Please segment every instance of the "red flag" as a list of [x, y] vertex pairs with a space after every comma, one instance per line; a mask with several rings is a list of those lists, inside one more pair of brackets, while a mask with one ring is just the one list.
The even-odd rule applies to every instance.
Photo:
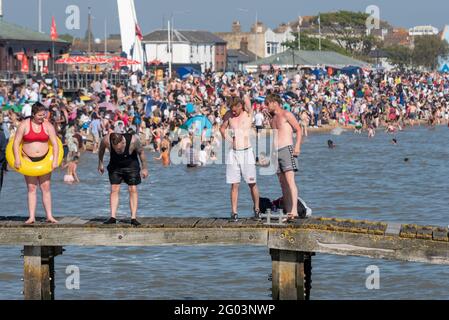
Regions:
[[25, 72], [25, 73], [29, 72], [29, 68], [28, 57], [25, 55], [24, 54], [22, 61], [22, 65], [21, 72]]
[[50, 33], [52, 41], [54, 41], [58, 39], [57, 29], [56, 28], [56, 24], [54, 16], [52, 18], [51, 32]]
[[136, 22], [135, 27], [136, 36], [140, 39], [138, 40], [142, 41], [143, 39], [143, 35], [139, 25]]

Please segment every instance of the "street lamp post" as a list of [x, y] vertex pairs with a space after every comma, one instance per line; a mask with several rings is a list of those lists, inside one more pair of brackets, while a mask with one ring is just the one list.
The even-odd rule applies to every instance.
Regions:
[[189, 10], [185, 10], [183, 11], [173, 11], [171, 14], [169, 21], [169, 31], [168, 29], [169, 35], [169, 40], [170, 60], [170, 64], [169, 69], [170, 69], [169, 73], [171, 78], [172, 74], [171, 72], [173, 61], [173, 44], [174, 40], [175, 22], [174, 18], [176, 14], [188, 14], [192, 12]]

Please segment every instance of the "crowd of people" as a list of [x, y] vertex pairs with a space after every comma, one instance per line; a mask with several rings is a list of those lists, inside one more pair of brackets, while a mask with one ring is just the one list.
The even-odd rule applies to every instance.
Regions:
[[[311, 128], [352, 127], [356, 133], [366, 132], [371, 139], [381, 127], [390, 133], [425, 122], [431, 126], [449, 122], [449, 75], [437, 73], [392, 72], [384, 73], [359, 69], [359, 73], [350, 75], [337, 73], [332, 75], [315, 74], [306, 70], [287, 72], [273, 70], [262, 74], [215, 73], [208, 70], [200, 76], [189, 76], [182, 79], [175, 77], [157, 82], [152, 73], [129, 73], [129, 80], [124, 83], [110, 84], [106, 76], [92, 82], [90, 87], [68, 95], [53, 82], [49, 82], [40, 76], [30, 77], [24, 81], [16, 80], [0, 84], [0, 123], [5, 142], [12, 136], [25, 136], [40, 130], [53, 139], [53, 131], [62, 140], [64, 157], [63, 169], [68, 169], [64, 181], [68, 183], [78, 183], [77, 164], [84, 150], [104, 155], [105, 148], [111, 150], [111, 137], [129, 151], [131, 143], [142, 161], [142, 149], [149, 149], [160, 154], [155, 159], [170, 167], [170, 151], [177, 145], [191, 167], [206, 165], [216, 159], [223, 141], [227, 139], [235, 146], [237, 133], [228, 137], [222, 129], [236, 130], [235, 126], [246, 126], [258, 134], [262, 129], [281, 127], [281, 123], [276, 124], [275, 119], [289, 122], [292, 128], [300, 130], [296, 136], [308, 135]], [[283, 159], [290, 171], [295, 167], [290, 158], [299, 155], [299, 146], [288, 139], [289, 143], [281, 146]], [[259, 210], [255, 185], [255, 177], [251, 174], [245, 178], [250, 186], [257, 214]], [[237, 106], [243, 107], [248, 120], [242, 120], [245, 124], [232, 125], [233, 119], [240, 117], [241, 112], [231, 109]], [[291, 175], [280, 178], [283, 191], [293, 188]], [[202, 117], [207, 125], [199, 127], [195, 123], [187, 126], [188, 120], [198, 116]], [[227, 173], [228, 183], [235, 184], [241, 179], [231, 172]], [[261, 163], [265, 157], [261, 154], [255, 154], [255, 161]], [[233, 200], [232, 216], [237, 217], [237, 205]], [[198, 135], [200, 140], [199, 149], [194, 148], [194, 139]], [[243, 142], [235, 151], [247, 150], [248, 146]], [[130, 142], [128, 135], [139, 141], [138, 146]], [[233, 199], [239, 195], [234, 186]], [[37, 181], [26, 181], [36, 187]], [[292, 197], [296, 198], [297, 191], [292, 190]], [[128, 136], [122, 141], [117, 135]], [[282, 109], [287, 115], [278, 116]], [[234, 154], [239, 164], [239, 154]], [[6, 169], [3, 160], [1, 170]], [[53, 219], [49, 210], [49, 221]]]

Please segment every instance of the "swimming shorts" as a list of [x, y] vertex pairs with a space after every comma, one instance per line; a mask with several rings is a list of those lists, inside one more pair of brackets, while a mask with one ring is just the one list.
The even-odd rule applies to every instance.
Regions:
[[256, 163], [254, 153], [252, 148], [241, 150], [230, 150], [228, 155], [226, 171], [226, 176], [227, 184], [236, 184], [241, 182], [242, 175], [247, 184], [254, 184], [257, 182]]
[[298, 168], [296, 160], [294, 156], [294, 150], [293, 146], [290, 145], [285, 147], [278, 150], [278, 169], [277, 174], [284, 173], [291, 171], [297, 172]]
[[123, 183], [124, 182], [129, 186], [135, 186], [140, 185], [142, 181], [141, 180], [140, 170], [137, 170], [133, 168], [112, 168], [108, 167], [109, 178], [111, 185], [119, 185]]

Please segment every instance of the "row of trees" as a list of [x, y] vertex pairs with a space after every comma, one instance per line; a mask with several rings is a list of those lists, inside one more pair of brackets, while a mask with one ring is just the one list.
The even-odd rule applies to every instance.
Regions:
[[440, 63], [440, 59], [447, 59], [449, 56], [449, 45], [447, 41], [442, 39], [437, 35], [429, 35], [425, 36], [417, 36], [414, 40], [414, 47], [412, 48], [407, 46], [395, 45], [383, 48], [387, 56], [390, 63], [401, 69], [421, 67], [431, 70], [436, 70]]
[[[308, 23], [312, 24], [301, 33], [301, 50], [319, 50], [319, 38], [318, 28], [320, 21], [323, 34], [321, 45], [322, 50], [336, 51], [342, 54], [358, 58], [367, 61], [372, 61], [371, 52], [375, 49], [382, 51], [387, 54], [389, 62], [402, 69], [407, 68], [424, 68], [434, 70], [439, 67], [439, 60], [449, 58], [449, 44], [436, 35], [428, 36], [420, 36], [414, 37], [414, 46], [403, 46], [399, 45], [387, 46], [378, 38], [371, 33], [367, 32], [366, 22], [370, 18], [368, 14], [359, 12], [343, 11], [324, 13], [312, 18]], [[298, 36], [298, 32], [293, 32], [295, 40], [284, 43], [284, 45], [291, 49], [298, 49], [299, 45]], [[386, 21], [380, 21], [380, 27], [389, 29], [393, 28]]]

